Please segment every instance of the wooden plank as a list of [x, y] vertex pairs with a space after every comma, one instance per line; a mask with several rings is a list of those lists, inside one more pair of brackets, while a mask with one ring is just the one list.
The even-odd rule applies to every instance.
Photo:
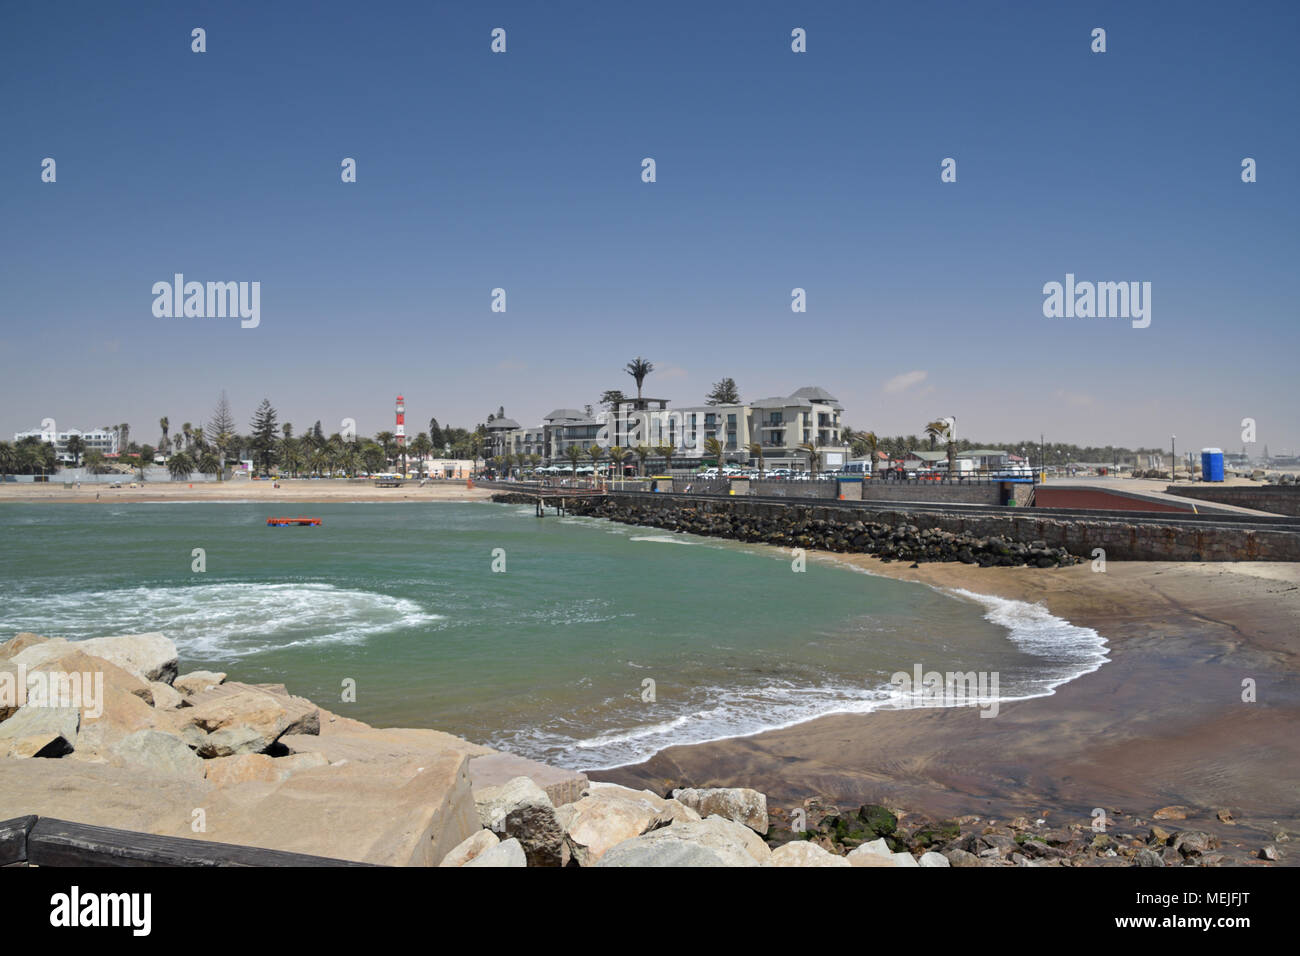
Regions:
[[172, 837], [86, 825], [52, 818], [39, 818], [27, 835], [26, 845], [28, 862], [40, 866], [89, 866], [112, 867], [147, 866], [247, 866], [346, 867], [373, 865], [337, 859], [252, 847]]
[[26, 863], [27, 858], [27, 847], [28, 835], [38, 819], [35, 814], [21, 817], [0, 821], [0, 866]]

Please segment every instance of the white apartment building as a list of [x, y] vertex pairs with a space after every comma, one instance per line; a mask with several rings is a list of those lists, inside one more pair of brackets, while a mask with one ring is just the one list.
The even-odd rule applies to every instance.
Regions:
[[33, 437], [44, 443], [53, 444], [60, 463], [69, 464], [74, 463], [74, 456], [67, 451], [67, 441], [74, 435], [79, 436], [83, 443], [82, 458], [89, 451], [98, 451], [106, 455], [118, 453], [118, 438], [116, 432], [99, 429], [86, 431], [75, 429], [61, 430], [38, 428], [14, 434], [14, 442]]

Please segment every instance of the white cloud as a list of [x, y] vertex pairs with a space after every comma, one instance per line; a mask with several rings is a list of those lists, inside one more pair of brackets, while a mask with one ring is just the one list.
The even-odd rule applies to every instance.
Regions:
[[900, 392], [919, 384], [927, 378], [928, 372], [918, 370], [903, 373], [890, 379], [884, 384], [883, 389], [886, 393], [895, 393]]

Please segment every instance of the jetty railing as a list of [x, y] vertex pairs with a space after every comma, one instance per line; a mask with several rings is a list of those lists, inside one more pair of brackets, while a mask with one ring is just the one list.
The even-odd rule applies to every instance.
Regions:
[[0, 866], [95, 867], [189, 866], [196, 867], [364, 867], [377, 865], [345, 860], [256, 847], [174, 837], [81, 824], [56, 818], [29, 815], [0, 821]]

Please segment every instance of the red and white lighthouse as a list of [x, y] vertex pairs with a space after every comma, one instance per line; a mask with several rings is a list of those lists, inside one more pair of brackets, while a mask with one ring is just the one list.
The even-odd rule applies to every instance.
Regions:
[[404, 425], [405, 415], [405, 408], [403, 396], [399, 395], [396, 400], [396, 425], [395, 432], [396, 442], [399, 449], [403, 448], [405, 443], [405, 429]]

